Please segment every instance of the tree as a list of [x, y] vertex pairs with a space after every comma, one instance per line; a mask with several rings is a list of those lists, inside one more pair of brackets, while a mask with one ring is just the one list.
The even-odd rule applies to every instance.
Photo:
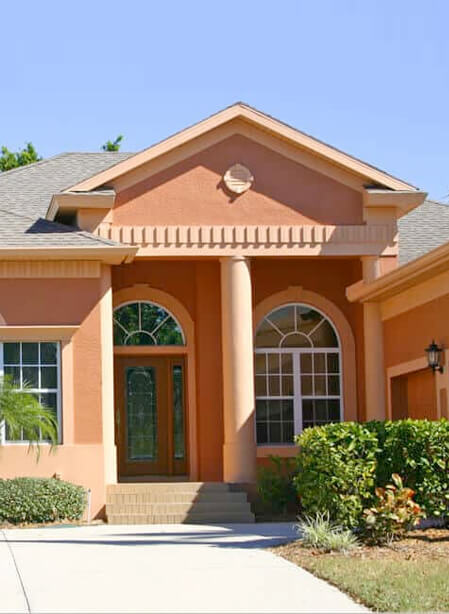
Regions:
[[42, 159], [38, 154], [35, 148], [31, 142], [27, 142], [24, 148], [17, 152], [12, 152], [5, 146], [1, 146], [0, 165], [0, 172], [6, 171], [33, 163], [41, 160]]
[[104, 144], [102, 146], [102, 150], [106, 152], [115, 152], [119, 151], [123, 137], [124, 139], [123, 135], [118, 135], [114, 141], [109, 140]]
[[52, 412], [40, 404], [38, 400], [28, 390], [28, 386], [24, 385], [20, 390], [15, 386], [12, 380], [9, 376], [0, 377], [0, 424], [5, 423], [9, 437], [13, 440], [21, 437], [31, 443], [37, 443], [41, 440], [48, 440], [53, 444], [57, 443], [57, 425], [56, 420]]

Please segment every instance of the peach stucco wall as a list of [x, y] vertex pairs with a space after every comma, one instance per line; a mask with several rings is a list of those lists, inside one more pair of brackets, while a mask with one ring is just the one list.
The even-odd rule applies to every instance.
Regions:
[[[233, 135], [219, 143], [129, 187], [118, 191], [112, 217], [112, 224], [134, 225], [268, 224], [362, 224], [362, 195], [353, 189], [287, 158], [276, 152], [241, 135]], [[222, 178], [227, 169], [237, 162], [246, 165], [254, 175], [254, 184], [250, 190], [236, 198], [224, 189]]]
[[[384, 321], [383, 327], [385, 367], [388, 375], [388, 370], [404, 365], [404, 369], [420, 360], [425, 366], [425, 349], [433, 339], [444, 348], [449, 348], [449, 330], [447, 313], [449, 313], [449, 295], [444, 295], [440, 297], [397, 315]], [[446, 415], [444, 401], [447, 395], [447, 373], [435, 374], [425, 367], [405, 373], [402, 377], [406, 380], [407, 400], [407, 413], [410, 417], [435, 419], [439, 417], [438, 406], [439, 401], [441, 415]], [[396, 400], [392, 396], [391, 403]]]
[[444, 295], [385, 321], [383, 326], [384, 334], [384, 351], [386, 368], [420, 358], [425, 355], [424, 350], [429, 344], [434, 339], [445, 348], [449, 347], [449, 327], [448, 323], [449, 305], [449, 295]]
[[[101, 297], [100, 279], [48, 279], [0, 279], [0, 313], [6, 324], [12, 326], [40, 326], [75, 325], [79, 327], [70, 341], [72, 345], [73, 381], [62, 381], [62, 386], [73, 386], [72, 407], [63, 407], [63, 431], [71, 434], [72, 441], [65, 441], [49, 455], [44, 445], [38, 463], [35, 455], [29, 453], [26, 445], [5, 445], [0, 451], [0, 476], [9, 477], [22, 475], [49, 476], [58, 473], [61, 477], [91, 488], [93, 493], [92, 510], [94, 515], [101, 511], [104, 501], [103, 457], [102, 446], [101, 367], [101, 338], [99, 301]], [[64, 419], [73, 421], [73, 429], [66, 429]]]

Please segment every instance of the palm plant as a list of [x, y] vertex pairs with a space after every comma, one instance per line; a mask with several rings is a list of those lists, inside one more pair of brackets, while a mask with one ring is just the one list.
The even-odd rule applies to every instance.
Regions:
[[5, 424], [8, 430], [9, 439], [23, 439], [33, 444], [43, 440], [48, 441], [52, 444], [57, 444], [58, 434], [57, 423], [52, 411], [43, 406], [29, 390], [29, 386], [25, 382], [20, 390], [15, 386], [11, 377], [3, 375], [0, 379], [0, 424]]

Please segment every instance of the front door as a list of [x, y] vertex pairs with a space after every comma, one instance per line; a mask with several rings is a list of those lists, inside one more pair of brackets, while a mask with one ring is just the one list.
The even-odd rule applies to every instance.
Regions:
[[185, 396], [184, 385], [184, 359], [161, 356], [155, 357], [129, 357], [121, 356], [116, 358], [115, 371], [116, 426], [116, 441], [118, 449], [119, 473], [120, 477], [163, 475], [185, 475], [187, 470], [186, 447], [186, 429], [184, 403]]

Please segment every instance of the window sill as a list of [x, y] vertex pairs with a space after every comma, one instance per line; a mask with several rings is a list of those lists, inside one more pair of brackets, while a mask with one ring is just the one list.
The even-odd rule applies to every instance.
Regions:
[[257, 446], [257, 458], [266, 458], [273, 455], [274, 456], [284, 457], [287, 458], [296, 456], [298, 449], [295, 444], [283, 444], [278, 445], [261, 445]]

